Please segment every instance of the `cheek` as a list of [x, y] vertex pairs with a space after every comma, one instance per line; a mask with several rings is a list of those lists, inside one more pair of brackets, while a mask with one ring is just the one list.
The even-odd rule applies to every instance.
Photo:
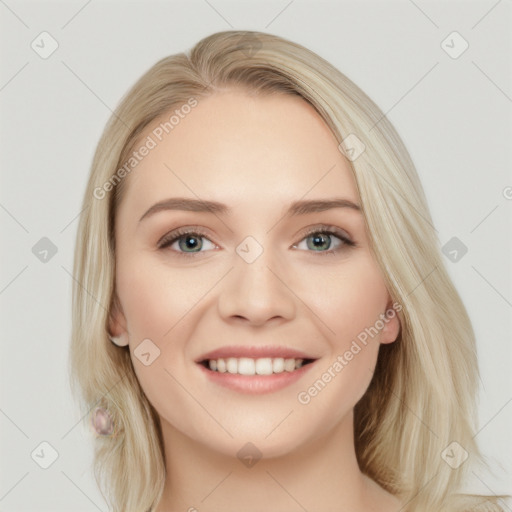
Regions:
[[[148, 258], [123, 255], [117, 268], [117, 289], [126, 321], [129, 338], [131, 356], [136, 375], [146, 395], [157, 411], [178, 425], [181, 421], [176, 412], [186, 410], [190, 405], [190, 398], [178, 384], [194, 379], [188, 373], [190, 369], [190, 355], [187, 341], [193, 338], [199, 315], [203, 313], [204, 296], [218, 279], [216, 272], [205, 272], [200, 269], [171, 269]], [[172, 396], [173, 409], [169, 409], [169, 396]]]
[[[185, 431], [192, 429], [182, 411], [188, 411], [192, 407], [190, 397], [180, 384], [190, 382], [193, 376], [188, 375], [190, 363], [187, 359], [187, 341], [193, 334], [193, 317], [200, 299], [206, 291], [199, 286], [191, 286], [190, 277], [187, 272], [171, 271], [167, 268], [145, 260], [126, 257], [118, 267], [117, 282], [117, 289], [127, 324], [132, 362], [136, 376], [147, 398], [163, 419]], [[198, 391], [187, 385], [190, 392], [195, 395]]]
[[176, 325], [180, 322], [180, 327], [187, 322], [180, 321], [190, 311], [198, 305], [208, 288], [209, 279], [199, 271], [191, 270], [186, 271], [174, 269], [172, 271], [164, 265], [151, 261], [147, 261], [143, 258], [137, 259], [124, 258], [123, 264], [119, 266], [117, 274], [117, 288], [125, 316], [130, 337], [138, 337], [142, 336], [164, 342], [169, 338]]
[[311, 384], [315, 387], [315, 382], [322, 381], [311, 391], [314, 396], [315, 407], [319, 407], [318, 413], [322, 410], [337, 410], [340, 417], [362, 397], [372, 378], [378, 355], [383, 324], [380, 315], [385, 312], [389, 298], [386, 286], [377, 265], [369, 257], [356, 260], [341, 268], [328, 279], [324, 279], [324, 292], [316, 303], [315, 308], [324, 325], [328, 327], [326, 334], [329, 352], [323, 365], [318, 367], [310, 379]]
[[173, 374], [175, 368], [183, 368], [186, 356], [186, 340], [190, 338], [193, 326], [188, 320], [203, 292], [194, 288], [177, 272], [171, 272], [153, 263], [149, 264], [141, 258], [137, 259], [125, 258], [118, 268], [117, 289], [126, 321], [132, 360], [137, 377], [151, 402], [155, 405], [161, 394], [158, 390], [173, 388], [173, 383], [166, 369]]
[[349, 345], [359, 334], [371, 331], [375, 338], [379, 339], [372, 328], [379, 322], [379, 315], [385, 312], [389, 297], [386, 286], [379, 269], [372, 259], [368, 257], [355, 258], [344, 266], [340, 266], [334, 273], [324, 276], [321, 283], [317, 283], [315, 288], [311, 282], [307, 287], [310, 292], [311, 304], [318, 313], [318, 317], [322, 320], [328, 330], [326, 334], [332, 346], [338, 350], [342, 350]]

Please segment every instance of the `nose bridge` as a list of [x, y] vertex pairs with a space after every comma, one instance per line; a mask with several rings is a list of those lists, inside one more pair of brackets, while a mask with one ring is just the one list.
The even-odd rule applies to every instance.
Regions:
[[243, 317], [252, 323], [260, 324], [274, 317], [291, 318], [295, 315], [295, 299], [293, 294], [285, 285], [287, 275], [281, 275], [284, 271], [285, 265], [279, 264], [279, 255], [271, 249], [265, 247], [253, 237], [247, 237], [237, 247], [233, 259], [234, 268], [223, 288], [219, 301], [219, 310], [223, 317]]

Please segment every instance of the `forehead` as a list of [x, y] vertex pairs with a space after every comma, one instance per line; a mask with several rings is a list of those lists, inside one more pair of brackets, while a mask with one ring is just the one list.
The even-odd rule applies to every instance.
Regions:
[[346, 198], [357, 202], [357, 192], [349, 163], [338, 149], [338, 144], [333, 134], [313, 107], [301, 98], [283, 94], [257, 96], [235, 89], [216, 93], [209, 97], [198, 99], [197, 105], [186, 114], [182, 113], [169, 123], [172, 112], [162, 115], [145, 130], [136, 149], [150, 138], [155, 145], [129, 175], [124, 203], [138, 209], [171, 195], [210, 199], [235, 205], [254, 201], [260, 204], [295, 200], [308, 194], [314, 198], [341, 194]]

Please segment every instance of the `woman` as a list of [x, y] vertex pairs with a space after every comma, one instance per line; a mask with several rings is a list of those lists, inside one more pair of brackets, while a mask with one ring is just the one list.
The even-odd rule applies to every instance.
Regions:
[[206, 37], [187, 54], [172, 55], [153, 66], [122, 100], [98, 144], [87, 189], [77, 239], [71, 360], [75, 382], [87, 411], [95, 407], [97, 477], [115, 511], [236, 510], [438, 511], [501, 510], [494, 498], [464, 495], [461, 490], [470, 462], [480, 457], [473, 436], [477, 367], [474, 338], [466, 311], [444, 268], [425, 198], [412, 162], [397, 133], [378, 107], [350, 80], [317, 55], [294, 43], [264, 33], [229, 31]]

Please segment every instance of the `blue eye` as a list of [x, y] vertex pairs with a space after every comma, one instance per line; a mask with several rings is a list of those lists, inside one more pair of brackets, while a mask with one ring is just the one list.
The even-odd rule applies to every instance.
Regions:
[[[293, 246], [295, 248], [300, 249], [300, 245], [305, 241], [306, 248], [321, 255], [330, 254], [334, 254], [345, 248], [355, 246], [354, 242], [347, 237], [344, 233], [337, 229], [327, 228], [316, 228], [308, 233], [306, 237], [302, 239], [299, 243]], [[333, 238], [337, 240], [335, 247], [331, 249]]]
[[160, 241], [159, 249], [164, 249], [172, 246], [176, 243], [179, 249], [172, 249], [177, 252], [186, 255], [202, 252], [201, 250], [204, 246], [204, 239], [214, 247], [216, 246], [200, 232], [189, 230], [178, 230], [171, 233]]

